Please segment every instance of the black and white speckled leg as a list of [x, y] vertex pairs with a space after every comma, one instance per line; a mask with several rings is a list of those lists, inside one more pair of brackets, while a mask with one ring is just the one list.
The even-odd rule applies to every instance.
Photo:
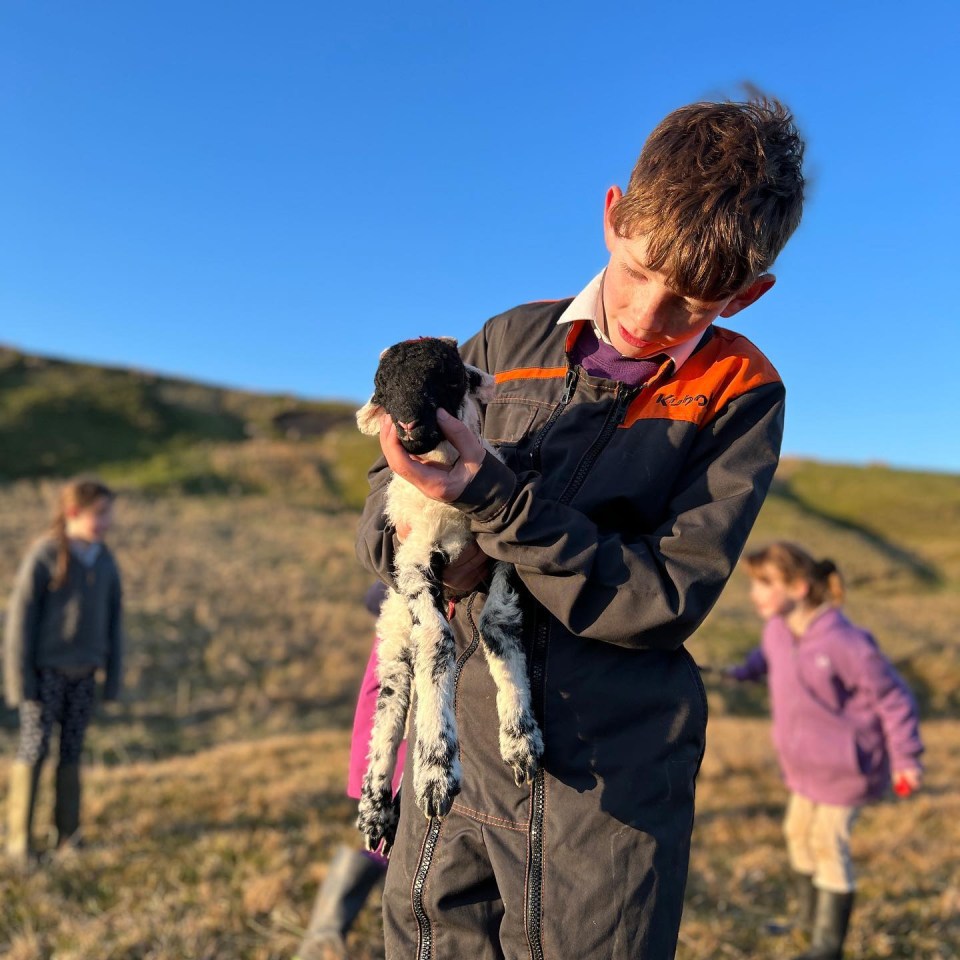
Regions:
[[520, 641], [521, 615], [517, 594], [509, 582], [511, 566], [499, 562], [495, 568], [490, 591], [478, 625], [486, 656], [496, 685], [501, 758], [511, 767], [517, 785], [531, 781], [538, 770], [544, 749], [543, 738], [532, 709], [526, 656]]
[[411, 622], [406, 599], [391, 591], [384, 602], [377, 626], [379, 639], [377, 672], [379, 689], [368, 755], [368, 766], [362, 783], [357, 825], [364, 838], [367, 849], [374, 850], [383, 842], [385, 853], [392, 846], [399, 818], [399, 799], [394, 797], [392, 786], [399, 746], [403, 739], [410, 702], [412, 679], [412, 655], [409, 647]]
[[414, 679], [417, 701], [413, 772], [413, 786], [416, 803], [427, 817], [443, 817], [449, 812], [455, 796], [460, 792], [461, 774], [453, 700], [455, 663], [454, 638], [450, 626], [438, 608], [438, 589], [424, 569], [422, 579], [409, 599], [413, 623]]

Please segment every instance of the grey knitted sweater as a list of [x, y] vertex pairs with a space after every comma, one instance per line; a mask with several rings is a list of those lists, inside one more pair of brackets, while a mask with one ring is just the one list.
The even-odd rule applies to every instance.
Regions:
[[82, 667], [103, 668], [106, 672], [104, 699], [115, 699], [119, 692], [122, 660], [122, 597], [120, 575], [112, 554], [104, 546], [89, 566], [72, 555], [67, 582], [58, 589], [50, 589], [56, 572], [57, 544], [53, 538], [43, 538], [33, 545], [21, 565], [9, 603], [5, 627], [4, 679], [5, 699], [10, 707], [38, 696], [38, 669], [49, 667], [69, 670]]

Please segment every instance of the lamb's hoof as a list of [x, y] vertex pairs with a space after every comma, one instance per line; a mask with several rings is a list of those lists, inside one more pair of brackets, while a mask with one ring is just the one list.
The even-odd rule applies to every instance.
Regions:
[[364, 789], [361, 794], [356, 825], [363, 836], [365, 846], [368, 851], [376, 851], [382, 844], [384, 856], [388, 853], [395, 840], [399, 819], [399, 802], [391, 794], [389, 790], [375, 793]]
[[429, 782], [423, 790], [418, 794], [418, 805], [428, 819], [445, 817], [450, 811], [455, 797], [460, 793], [460, 786], [458, 782], [449, 782], [446, 777], [442, 779]]
[[531, 757], [523, 761], [517, 760], [506, 761], [511, 768], [516, 786], [521, 787], [531, 783], [536, 775], [540, 767], [539, 761]]
[[503, 739], [507, 745], [502, 748], [503, 761], [511, 768], [515, 783], [519, 788], [532, 782], [540, 768], [544, 748], [542, 737], [538, 728], [530, 732], [510, 731], [506, 733]]

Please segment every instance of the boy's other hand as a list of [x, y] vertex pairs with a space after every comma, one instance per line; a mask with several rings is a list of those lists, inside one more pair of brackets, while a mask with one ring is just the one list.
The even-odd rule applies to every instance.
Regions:
[[489, 559], [474, 540], [463, 550], [456, 560], [445, 567], [441, 579], [445, 588], [457, 596], [462, 596], [470, 593], [475, 589], [487, 578]]
[[485, 451], [479, 439], [460, 421], [441, 409], [436, 416], [441, 432], [459, 453], [459, 458], [452, 466], [420, 461], [408, 453], [403, 447], [397, 435], [396, 428], [389, 416], [385, 414], [381, 419], [380, 442], [385, 459], [392, 470], [419, 490], [429, 498], [448, 503], [456, 501], [479, 470]]

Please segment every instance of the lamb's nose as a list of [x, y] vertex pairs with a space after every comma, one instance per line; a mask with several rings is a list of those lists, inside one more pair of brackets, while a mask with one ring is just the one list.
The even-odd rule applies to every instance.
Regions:
[[409, 422], [397, 421], [397, 426], [402, 429], [405, 433], [409, 434], [413, 430], [418, 421], [414, 420]]

